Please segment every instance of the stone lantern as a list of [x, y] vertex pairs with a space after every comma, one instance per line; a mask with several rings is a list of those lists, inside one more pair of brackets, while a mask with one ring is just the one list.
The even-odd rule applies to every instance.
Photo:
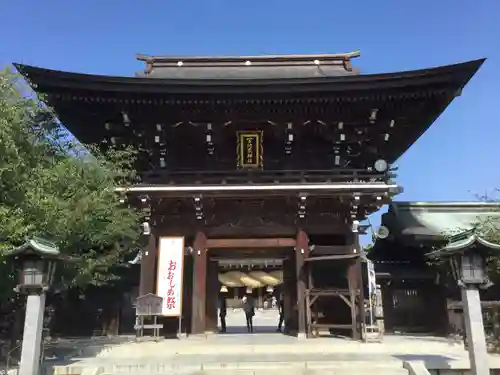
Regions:
[[41, 349], [42, 343], [43, 321], [45, 306], [46, 293], [49, 289], [53, 280], [56, 264], [59, 261], [71, 259], [61, 256], [57, 246], [53, 243], [43, 239], [34, 237], [18, 247], [7, 252], [6, 256], [12, 259], [15, 267], [18, 272], [18, 284], [15, 290], [20, 293], [27, 294], [26, 311], [20, 362], [19, 375], [30, 375], [39, 374], [41, 359]]
[[500, 244], [493, 243], [480, 236], [474, 229], [450, 238], [449, 242], [445, 247], [427, 254], [429, 258], [448, 262], [454, 279], [460, 287], [463, 307], [467, 341], [472, 375], [489, 375], [488, 357], [484, 329], [479, 289], [484, 289], [492, 285], [487, 275], [485, 259], [489, 256], [500, 255]]
[[53, 279], [57, 262], [62, 260], [58, 247], [54, 244], [46, 240], [39, 238], [34, 238], [29, 240], [22, 245], [8, 252], [7, 255], [13, 259], [14, 265], [18, 273], [18, 284], [15, 289], [17, 292], [29, 294], [37, 294], [47, 291], [51, 286]]

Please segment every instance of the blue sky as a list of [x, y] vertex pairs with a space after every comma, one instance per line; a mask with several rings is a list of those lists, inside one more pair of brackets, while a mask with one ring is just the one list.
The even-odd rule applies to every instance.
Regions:
[[500, 185], [500, 112], [500, 0], [421, 0], [417, 1], [375, 0], [342, 1], [334, 0], [279, 0], [255, 1], [192, 0], [134, 1], [130, 0], [42, 1], [27, 0], [23, 2], [2, 0], [0, 34], [4, 36], [0, 45], [0, 65], [17, 62], [61, 70], [114, 75], [132, 75], [143, 66], [134, 59], [134, 53], [188, 55], [226, 55], [296, 53], [326, 53], [345, 52], [361, 49], [361, 57], [354, 61], [364, 73], [399, 71], [443, 65], [484, 57], [489, 59], [463, 92], [435, 123], [400, 160], [398, 181], [406, 190], [397, 200], [469, 200]]

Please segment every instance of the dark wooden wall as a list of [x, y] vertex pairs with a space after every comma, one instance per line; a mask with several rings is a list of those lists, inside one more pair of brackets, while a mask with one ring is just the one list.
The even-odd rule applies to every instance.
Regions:
[[447, 320], [445, 295], [443, 286], [437, 284], [432, 280], [415, 280], [407, 279], [405, 280], [394, 280], [390, 283], [381, 283], [385, 323], [385, 329], [390, 332], [413, 333], [422, 333], [445, 334], [447, 331]]

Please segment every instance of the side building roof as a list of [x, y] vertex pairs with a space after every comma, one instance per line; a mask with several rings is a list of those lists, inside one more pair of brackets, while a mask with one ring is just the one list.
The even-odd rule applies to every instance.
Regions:
[[402, 242], [410, 240], [418, 242], [438, 240], [469, 231], [478, 225], [492, 221], [500, 222], [500, 203], [478, 202], [393, 202], [389, 207], [388, 212], [382, 215], [382, 225], [388, 227], [391, 240], [397, 240]]
[[[396, 259], [422, 256], [437, 248], [446, 247], [454, 237], [477, 229], [481, 232], [487, 232], [490, 227], [500, 228], [500, 203], [478, 202], [394, 202], [389, 205], [388, 212], [382, 215], [381, 225], [386, 227], [390, 235], [385, 239], [377, 238], [369, 253], [369, 258], [375, 260], [383, 260], [388, 257]], [[409, 248], [410, 253], [406, 252]]]

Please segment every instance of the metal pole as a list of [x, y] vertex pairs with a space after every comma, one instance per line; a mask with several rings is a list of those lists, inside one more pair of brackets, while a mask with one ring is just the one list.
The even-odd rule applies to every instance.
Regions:
[[181, 336], [182, 330], [182, 315], [179, 315], [178, 320], [178, 338], [182, 337]]

